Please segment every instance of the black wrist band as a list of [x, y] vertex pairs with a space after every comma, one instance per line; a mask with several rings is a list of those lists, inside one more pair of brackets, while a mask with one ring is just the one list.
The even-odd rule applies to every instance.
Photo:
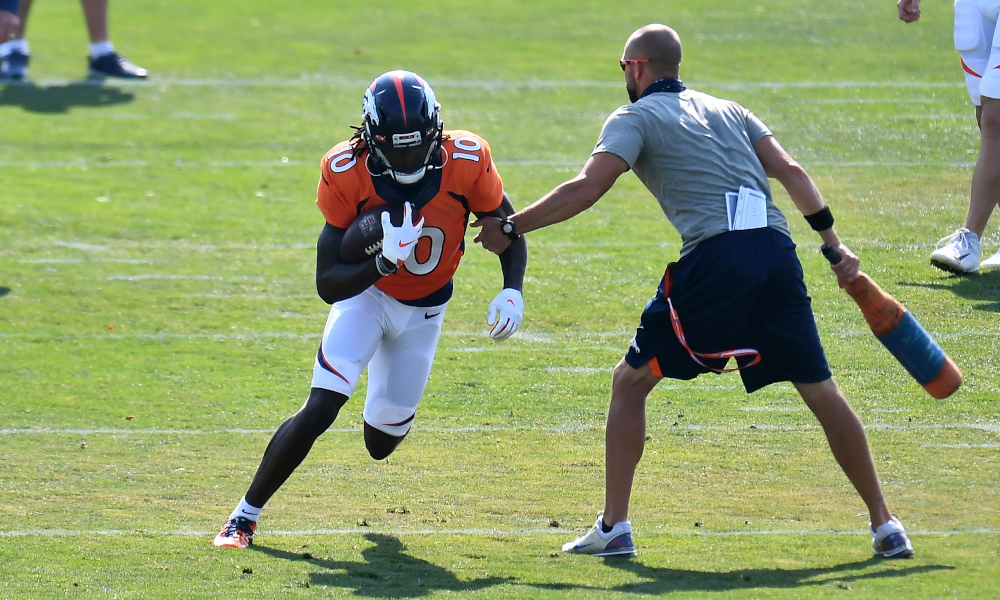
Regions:
[[380, 251], [375, 258], [376, 267], [380, 275], [384, 277], [394, 274], [397, 269], [396, 265], [389, 261]]
[[805, 215], [805, 218], [813, 230], [818, 231], [824, 231], [834, 226], [834, 218], [828, 206], [826, 206], [818, 212], [810, 215]]

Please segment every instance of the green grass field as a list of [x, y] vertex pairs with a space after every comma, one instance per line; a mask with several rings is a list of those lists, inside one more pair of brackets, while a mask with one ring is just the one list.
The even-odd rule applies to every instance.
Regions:
[[[1000, 581], [1000, 361], [1000, 273], [957, 279], [928, 266], [929, 251], [963, 218], [979, 139], [951, 39], [951, 4], [925, 2], [922, 22], [904, 26], [890, 0], [811, 5], [789, 0], [615, 3], [590, 1], [391, 2], [112, 2], [111, 36], [121, 52], [153, 73], [148, 82], [84, 85], [86, 37], [76, 1], [39, 1], [31, 14], [32, 84], [0, 86], [0, 598], [648, 598], [997, 598]], [[628, 34], [650, 21], [670, 24], [684, 39], [683, 79], [691, 87], [738, 100], [764, 119], [782, 144], [808, 168], [836, 213], [838, 233], [862, 258], [864, 270], [907, 305], [963, 369], [965, 386], [947, 401], [932, 400], [876, 341], [818, 253], [819, 242], [780, 188], [774, 194], [791, 221], [831, 367], [865, 424], [891, 509], [904, 519], [917, 551], [910, 561], [873, 559], [864, 507], [831, 456], [821, 431], [790, 385], [776, 385], [748, 397], [735, 374], [660, 384], [649, 400], [649, 439], [631, 505], [639, 558], [629, 561], [561, 555], [559, 546], [589, 526], [603, 503], [603, 426], [612, 371], [679, 240], [646, 190], [629, 174], [590, 212], [530, 236], [525, 323], [515, 339], [496, 345], [487, 336], [486, 306], [502, 284], [495, 256], [469, 242], [424, 402], [410, 437], [387, 462], [368, 459], [361, 436], [362, 388], [263, 514], [254, 550], [213, 549], [210, 541], [246, 488], [272, 431], [304, 401], [327, 307], [313, 292], [314, 245], [323, 220], [314, 203], [320, 158], [358, 124], [364, 86], [392, 67], [416, 70], [434, 85], [447, 127], [472, 129], [488, 139], [514, 205], [523, 208], [582, 167], [606, 115], [627, 100], [617, 60]], [[983, 240], [987, 256], [1000, 246], [995, 222]]]

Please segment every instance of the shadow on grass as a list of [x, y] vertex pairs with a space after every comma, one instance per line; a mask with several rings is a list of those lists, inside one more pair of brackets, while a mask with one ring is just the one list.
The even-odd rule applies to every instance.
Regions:
[[311, 565], [321, 567], [325, 570], [308, 574], [310, 585], [353, 588], [355, 596], [367, 597], [416, 598], [441, 590], [456, 592], [474, 592], [494, 585], [512, 583], [514, 579], [506, 577], [491, 577], [466, 581], [458, 579], [454, 573], [427, 561], [405, 554], [405, 547], [398, 538], [383, 534], [367, 534], [364, 538], [376, 544], [361, 551], [361, 561], [343, 561], [317, 558], [307, 555], [254, 545], [250, 547], [270, 556], [291, 560], [308, 560]]
[[7, 295], [12, 291], [11, 288], [0, 286], [0, 297], [3, 297]]
[[918, 287], [929, 289], [948, 290], [963, 298], [974, 301], [984, 302], [975, 306], [976, 310], [995, 312], [1000, 312], [1000, 272], [984, 272], [978, 275], [968, 276], [953, 275], [939, 283], [920, 283], [900, 282], [901, 286]]
[[[634, 559], [612, 558], [603, 559], [606, 566], [628, 571], [645, 581], [638, 583], [630, 583], [609, 588], [584, 586], [572, 584], [533, 584], [538, 588], [554, 590], [584, 590], [588, 589], [654, 595], [683, 591], [724, 591], [748, 589], [784, 589], [834, 585], [850, 590], [849, 584], [860, 581], [903, 577], [941, 570], [955, 570], [954, 566], [936, 565], [904, 566], [905, 562], [891, 561], [874, 556], [866, 560], [827, 567], [799, 569], [744, 569], [725, 572], [684, 570], [646, 566]], [[869, 568], [880, 564], [895, 567], [873, 572], [863, 572]]]
[[[316, 558], [306, 553], [298, 553], [255, 545], [249, 548], [270, 556], [288, 560], [305, 561], [324, 570], [309, 573], [309, 585], [352, 589], [355, 596], [381, 598], [418, 598], [440, 590], [455, 592], [473, 592], [497, 585], [511, 584], [551, 591], [565, 591], [585, 595], [589, 592], [616, 592], [651, 595], [688, 591], [724, 591], [750, 589], [788, 589], [835, 585], [847, 590], [855, 582], [912, 576], [930, 572], [956, 569], [947, 565], [914, 565], [909, 561], [890, 561], [874, 556], [866, 560], [825, 567], [797, 569], [745, 569], [723, 572], [686, 570], [647, 566], [634, 559], [604, 558], [604, 566], [629, 572], [642, 581], [610, 587], [571, 583], [548, 583], [520, 581], [512, 577], [490, 577], [466, 581], [458, 579], [451, 571], [405, 553], [406, 548], [397, 537], [375, 533], [364, 536], [375, 545], [361, 551], [361, 561], [346, 561]], [[877, 565], [885, 568], [872, 570]]]
[[128, 103], [134, 100], [135, 96], [131, 91], [115, 87], [106, 87], [99, 81], [82, 80], [63, 85], [39, 86], [33, 83], [14, 83], [0, 86], [0, 106], [19, 106], [30, 112], [54, 114], [65, 113], [74, 107], [97, 107]]

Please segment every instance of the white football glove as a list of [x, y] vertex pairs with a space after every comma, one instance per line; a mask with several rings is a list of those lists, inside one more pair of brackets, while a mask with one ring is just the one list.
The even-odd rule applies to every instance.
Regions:
[[494, 340], [501, 341], [506, 339], [516, 332], [523, 319], [523, 299], [521, 291], [511, 288], [504, 288], [489, 305], [487, 320], [488, 324], [493, 326], [489, 334]]
[[412, 223], [412, 212], [410, 203], [406, 202], [404, 206], [404, 215], [402, 225], [398, 227], [392, 226], [388, 210], [382, 213], [381, 218], [383, 231], [382, 250], [383, 256], [397, 266], [401, 265], [412, 253], [421, 234], [424, 221], [423, 216], [416, 225]]

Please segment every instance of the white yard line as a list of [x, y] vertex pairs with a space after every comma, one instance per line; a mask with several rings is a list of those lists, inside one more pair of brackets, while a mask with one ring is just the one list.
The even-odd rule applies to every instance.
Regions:
[[[0, 428], [0, 435], [121, 435], [208, 435], [215, 436], [239, 434], [273, 434], [273, 429], [223, 428], [215, 429], [121, 428], [43, 428]], [[460, 434], [475, 432], [529, 432], [560, 433], [587, 431], [601, 431], [604, 426], [602, 422], [593, 424], [557, 425], [528, 424], [524, 425], [479, 425], [444, 427], [422, 426], [418, 430], [429, 433]], [[654, 419], [648, 426], [651, 430], [744, 432], [752, 430], [761, 431], [807, 431], [819, 429], [819, 424], [746, 424], [736, 425], [714, 424], [683, 424], [673, 425]], [[954, 423], [912, 423], [902, 424], [868, 423], [865, 429], [910, 432], [942, 430], [972, 430], [1000, 434], [1000, 424], [958, 422]], [[359, 429], [351, 427], [340, 427], [326, 430], [331, 433], [356, 433]], [[959, 444], [949, 447], [964, 447]]]
[[[354, 535], [364, 534], [396, 535], [468, 535], [491, 536], [500, 535], [509, 536], [532, 535], [573, 535], [579, 533], [578, 529], [554, 528], [499, 529], [398, 529], [354, 528], [334, 529], [320, 528], [295, 530], [265, 530], [268, 536]], [[148, 530], [109, 529], [87, 530], [53, 529], [33, 529], [29, 530], [0, 530], [0, 538], [21, 537], [35, 537], [134, 536], [138, 534], [162, 536], [167, 535], [201, 537], [210, 537], [216, 534], [216, 530]], [[712, 531], [701, 528], [693, 529], [638, 529], [634, 531], [639, 535], [690, 535], [716, 537], [743, 536], [785, 536], [824, 535], [871, 536], [865, 529], [852, 530], [805, 530], [801, 529], [733, 530]], [[908, 530], [909, 535], [997, 535], [1000, 530], [993, 528], [975, 528], [950, 530]]]
[[[29, 332], [8, 333], [0, 332], [0, 340], [15, 339], [82, 340], [95, 339], [119, 341], [132, 339], [151, 340], [181, 339], [186, 340], [241, 340], [264, 339], [319, 339], [321, 332], [307, 333], [279, 332], [254, 332], [234, 334], [210, 333], [182, 333], [172, 332], [150, 333], [63, 333]], [[584, 341], [589, 338], [606, 337], [599, 334], [581, 334], [578, 338], [554, 337], [539, 334], [539, 339], [532, 339], [519, 333], [511, 339], [519, 340], [519, 344], [500, 347], [494, 345], [480, 346], [453, 346], [442, 345], [441, 349], [464, 353], [501, 352], [536, 352], [538, 344], [565, 344]], [[978, 338], [991, 338], [1000, 337], [1000, 331], [965, 330], [956, 332], [928, 332], [937, 339]], [[624, 346], [612, 343], [603, 345], [597, 344], [586, 346], [568, 346], [559, 349], [567, 352], [580, 349], [607, 350], [624, 350]], [[442, 337], [487, 337], [487, 328], [475, 331], [452, 331], [442, 332]], [[869, 330], [825, 331], [823, 336], [848, 337], [870, 336]], [[605, 368], [581, 368], [572, 370], [581, 374], [604, 372], [612, 367]], [[615, 334], [621, 336], [624, 344], [631, 334]], [[247, 296], [246, 298], [271, 299], [258, 296]], [[324, 310], [316, 318], [322, 320], [325, 314]], [[730, 385], [719, 389], [731, 389]], [[559, 370], [550, 368], [549, 371]], [[287, 299], [277, 297], [273, 299]]]
[[[67, 169], [132, 168], [152, 166], [149, 162], [143, 160], [92, 162], [81, 159], [65, 161], [0, 161], [0, 168], [55, 169], [63, 170]], [[902, 168], [927, 167], [970, 168], [975, 166], [975, 161], [907, 161], [903, 160], [889, 161], [816, 161], [802, 160], [803, 165], [811, 168], [824, 167], [839, 168], [884, 167]], [[268, 160], [224, 161], [209, 161], [201, 162], [178, 159], [172, 163], [156, 164], [156, 169], [171, 168], [222, 168], [317, 167], [316, 161]], [[497, 159], [496, 164], [501, 168], [522, 167], [556, 167], [578, 169], [585, 163], [581, 160], [509, 160]], [[926, 118], [942, 118], [932, 114]]]
[[933, 443], [926, 443], [921, 446], [927, 448], [962, 448], [960, 449], [978, 448], [989, 449], [1000, 448], [1000, 444], [975, 444], [963, 443], [955, 444]]
[[[145, 88], [161, 91], [171, 87], [243, 87], [278, 88], [320, 87], [342, 89], [363, 89], [370, 85], [370, 80], [350, 80], [322, 75], [305, 75], [295, 79], [229, 78], [207, 79], [175, 79], [167, 78], [154, 81], [112, 81], [53, 79], [36, 80], [34, 84], [39, 87], [66, 86], [91, 86], [133, 88]], [[954, 80], [939, 82], [894, 81], [779, 81], [717, 82], [685, 80], [693, 89], [704, 88], [715, 88], [731, 90], [832, 88], [837, 89], [908, 89], [912, 88], [929, 89], [964, 89], [964, 84]], [[621, 89], [622, 85], [619, 80], [532, 80], [528, 81], [490, 80], [452, 80], [442, 79], [434, 81], [434, 88], [479, 89], [508, 91], [526, 89], [591, 88]]]

